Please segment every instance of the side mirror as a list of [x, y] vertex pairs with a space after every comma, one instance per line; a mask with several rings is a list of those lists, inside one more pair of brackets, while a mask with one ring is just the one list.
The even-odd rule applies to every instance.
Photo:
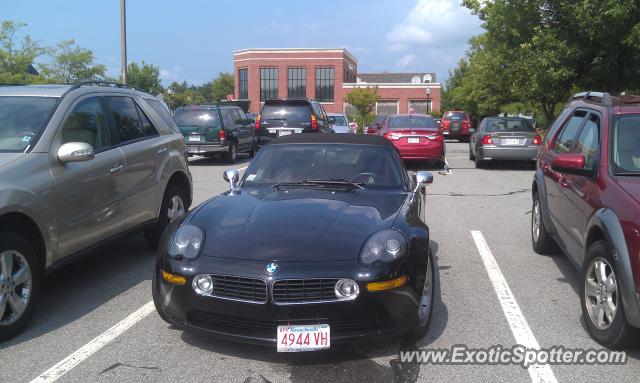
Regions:
[[70, 142], [64, 144], [59, 147], [57, 154], [58, 158], [62, 163], [81, 162], [92, 160], [96, 156], [93, 147], [89, 144], [81, 142]]
[[431, 172], [425, 171], [418, 171], [416, 174], [416, 180], [418, 184], [423, 185], [428, 184], [432, 184], [433, 182], [433, 176]]
[[585, 156], [582, 154], [575, 154], [569, 153], [567, 154], [559, 154], [554, 160], [552, 164], [552, 169], [560, 172], [564, 172], [572, 174], [587, 175], [591, 174], [592, 170], [584, 169], [585, 165]]
[[328, 118], [328, 122], [331, 124], [334, 124], [336, 121], [335, 117], [331, 116]]
[[231, 191], [233, 192], [237, 190], [237, 183], [239, 179], [239, 171], [234, 168], [230, 168], [226, 170], [225, 170], [223, 174], [223, 179], [230, 184]]

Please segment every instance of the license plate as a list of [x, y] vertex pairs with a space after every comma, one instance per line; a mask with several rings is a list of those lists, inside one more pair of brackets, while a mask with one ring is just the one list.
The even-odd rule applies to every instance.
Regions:
[[321, 324], [319, 325], [307, 325], [285, 326], [278, 326], [277, 331], [277, 352], [300, 352], [321, 350], [330, 348], [330, 326], [327, 324]]
[[279, 129], [278, 134], [279, 137], [291, 135], [291, 130], [280, 130]]
[[449, 135], [449, 131], [443, 131], [444, 136], [445, 135]]
[[188, 141], [198, 141], [199, 143], [200, 139], [200, 136], [198, 135], [190, 135], [192, 136], [188, 136]]
[[408, 139], [408, 143], [420, 143], [420, 138], [416, 137], [409, 137]]
[[520, 145], [520, 139], [514, 138], [505, 138], [507, 139], [502, 139], [502, 144], [505, 145]]

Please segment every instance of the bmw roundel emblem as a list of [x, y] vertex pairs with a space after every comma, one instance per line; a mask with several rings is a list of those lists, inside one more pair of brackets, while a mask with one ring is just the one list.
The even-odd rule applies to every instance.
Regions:
[[275, 263], [272, 262], [272, 263], [267, 264], [264, 269], [266, 274], [268, 275], [272, 275], [276, 274], [279, 268], [279, 266]]

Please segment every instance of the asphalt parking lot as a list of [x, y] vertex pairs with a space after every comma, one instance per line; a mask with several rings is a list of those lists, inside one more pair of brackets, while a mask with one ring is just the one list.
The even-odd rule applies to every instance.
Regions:
[[[468, 158], [468, 145], [449, 141], [447, 151], [452, 174], [443, 175], [434, 170], [434, 184], [428, 187], [427, 220], [431, 230], [431, 245], [436, 255], [438, 285], [431, 327], [426, 338], [410, 343], [391, 342], [361, 348], [302, 354], [277, 354], [274, 350], [219, 341], [178, 331], [167, 324], [153, 311], [129, 323], [131, 327], [64, 371], [59, 382], [107, 382], [186, 381], [265, 382], [367, 381], [372, 382], [459, 381], [494, 381], [525, 382], [533, 380], [529, 371], [519, 366], [441, 366], [398, 363], [398, 349], [447, 348], [461, 343], [471, 347], [510, 346], [524, 341], [535, 342], [541, 347], [599, 348], [583, 327], [578, 296], [579, 274], [564, 256], [541, 256], [534, 253], [530, 246], [531, 182], [533, 173], [526, 164], [497, 163], [479, 171]], [[150, 302], [154, 255], [146, 248], [142, 235], [135, 235], [112, 244], [93, 255], [58, 272], [46, 280], [36, 313], [27, 329], [18, 336], [0, 345], [0, 382], [27, 382], [39, 377], [53, 366]], [[542, 372], [543, 377], [560, 381], [637, 381], [640, 352], [630, 349], [628, 364], [623, 366], [590, 366], [556, 365]], [[229, 188], [221, 177], [226, 165], [220, 159], [191, 159], [195, 205]], [[496, 269], [488, 268], [487, 263], [493, 259], [503, 280], [496, 279]], [[515, 305], [519, 310], [505, 314], [504, 305]], [[241, 170], [247, 166], [248, 159], [243, 159], [236, 167]]]

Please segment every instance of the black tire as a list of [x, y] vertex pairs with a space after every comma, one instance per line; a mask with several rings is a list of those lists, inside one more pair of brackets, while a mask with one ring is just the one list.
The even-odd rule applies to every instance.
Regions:
[[254, 141], [248, 153], [250, 158], [251, 158], [255, 157], [257, 150], [257, 146], [255, 142], [256, 141]]
[[[626, 319], [621, 291], [622, 287], [619, 283], [619, 273], [611, 251], [608, 245], [605, 241], [599, 241], [592, 244], [588, 250], [582, 272], [581, 287], [580, 293], [582, 313], [589, 333], [596, 342], [608, 348], [615, 349], [623, 348], [634, 345], [639, 330], [629, 325]], [[615, 298], [611, 300], [616, 302], [616, 308], [614, 317], [606, 329], [600, 329], [594, 322], [589, 312], [588, 303], [590, 308], [594, 301], [590, 298], [588, 302], [585, 292], [587, 282], [590, 278], [590, 270], [592, 263], [601, 262], [605, 260], [609, 267], [607, 267], [614, 276], [616, 284]]]
[[229, 150], [223, 154], [224, 161], [230, 164], [235, 164], [237, 161], [237, 143], [233, 142], [229, 148]]
[[[187, 210], [187, 201], [186, 192], [180, 187], [176, 185], [169, 185], [164, 194], [159, 216], [157, 221], [154, 226], [144, 232], [145, 239], [149, 248], [154, 251], [157, 250], [163, 233], [171, 221], [178, 218], [183, 214], [186, 214]], [[182, 202], [182, 214], [171, 217], [169, 213], [169, 210], [175, 202], [174, 197], [179, 198]]]
[[474, 161], [475, 161], [476, 158], [473, 154], [472, 149], [470, 144], [469, 146], [469, 160]]
[[[431, 320], [433, 316], [433, 305], [435, 293], [435, 275], [433, 258], [431, 252], [429, 252], [427, 267], [424, 274], [425, 274], [423, 278], [416, 278], [416, 290], [420, 285], [425, 286], [424, 279], [429, 273], [431, 282], [430, 297], [428, 304], [428, 316], [425, 321], [420, 319], [420, 308], [419, 310], [414, 324], [410, 330], [403, 336], [404, 340], [411, 341], [415, 341], [423, 338], [427, 334]], [[421, 296], [420, 301], [422, 306], [423, 301]]]
[[[544, 222], [544, 216], [538, 192], [534, 192], [533, 198], [531, 216], [531, 232], [532, 246], [535, 252], [542, 255], [548, 255], [557, 249], [555, 242], [548, 232], [548, 231]], [[537, 218], [539, 220], [537, 230], [535, 227]]]
[[479, 169], [484, 167], [484, 161], [479, 159], [476, 155], [475, 160], [475, 167]]
[[[23, 261], [28, 265], [31, 275], [31, 284], [30, 295], [28, 299], [26, 307], [20, 316], [13, 323], [2, 324], [2, 320], [8, 321], [8, 315], [13, 313], [9, 303], [5, 306], [5, 310], [0, 315], [0, 341], [4, 341], [13, 337], [22, 331], [27, 325], [32, 316], [38, 300], [42, 282], [42, 265], [39, 258], [29, 240], [23, 236], [19, 234], [11, 232], [0, 233], [0, 254], [10, 250], [16, 251], [24, 257], [19, 261]], [[19, 260], [16, 256], [12, 256], [14, 262], [13, 267], [15, 271], [16, 264]], [[11, 293], [5, 290], [6, 295]], [[0, 289], [0, 293], [4, 292]]]
[[535, 161], [529, 161], [529, 166], [532, 170], [536, 170], [537, 164], [538, 163], [534, 160]]

